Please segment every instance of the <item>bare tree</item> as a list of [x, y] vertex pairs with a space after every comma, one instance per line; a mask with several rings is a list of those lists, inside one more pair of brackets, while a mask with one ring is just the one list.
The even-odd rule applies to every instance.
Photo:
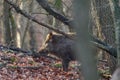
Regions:
[[89, 14], [90, 4], [90, 0], [77, 0], [73, 1], [74, 3], [74, 11], [72, 12], [76, 12], [74, 14], [75, 18], [74, 16], [75, 22], [75, 29], [77, 33], [77, 40], [78, 42], [76, 46], [77, 46], [76, 49], [77, 47], [76, 51], [77, 49], [77, 56], [79, 56], [79, 60], [81, 61], [82, 65], [81, 64], [84, 78], [84, 80], [98, 80], [98, 77], [97, 68], [95, 55], [93, 49], [94, 51], [94, 49], [90, 43], [88, 42], [92, 39], [91, 38], [89, 35], [88, 30]]
[[114, 14], [115, 26], [115, 30], [116, 38], [117, 52], [117, 56], [118, 66], [120, 66], [120, 14], [119, 16], [120, 13], [119, 0], [115, 0], [114, 2], [113, 0], [114, 6], [115, 11], [114, 9]]
[[4, 17], [4, 22], [3, 20], [4, 26], [4, 43], [8, 45], [9, 45], [12, 40], [11, 33], [10, 24], [9, 20], [10, 6], [5, 0], [3, 6], [4, 4], [4, 11], [3, 9], [4, 13], [3, 11]]

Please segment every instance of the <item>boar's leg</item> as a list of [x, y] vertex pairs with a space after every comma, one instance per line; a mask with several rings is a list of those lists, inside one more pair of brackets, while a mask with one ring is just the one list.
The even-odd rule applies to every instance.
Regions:
[[68, 71], [68, 68], [70, 60], [64, 59], [63, 58], [62, 63], [63, 71]]

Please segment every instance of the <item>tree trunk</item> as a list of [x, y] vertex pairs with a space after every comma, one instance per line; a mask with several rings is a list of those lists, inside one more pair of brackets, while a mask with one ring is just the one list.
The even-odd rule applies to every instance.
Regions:
[[11, 6], [4, 1], [4, 5], [3, 3], [4, 8], [3, 12], [4, 16], [3, 26], [4, 26], [3, 30], [4, 28], [4, 43], [8, 45], [10, 45], [11, 41], [12, 41], [11, 32], [9, 19], [9, 15], [10, 11], [9, 12], [10, 7]]
[[118, 66], [120, 66], [120, 11], [119, 0], [114, 0], [113, 4], [114, 2], [114, 7], [115, 11], [114, 9], [114, 14], [115, 28], [116, 39], [117, 51], [117, 56]]
[[16, 41], [17, 37], [16, 32], [17, 34], [16, 30], [17, 32], [17, 27], [15, 19], [11, 11], [10, 12], [10, 18], [11, 28], [12, 40], [12, 44], [13, 46], [17, 46], [17, 39]]
[[93, 45], [88, 42], [91, 40], [91, 39], [89, 35], [88, 28], [89, 16], [90, 4], [90, 0], [74, 0], [73, 7], [74, 5], [74, 11], [72, 11], [76, 13], [74, 13], [75, 25], [76, 26], [74, 26], [77, 33], [77, 38], [78, 36], [77, 40], [78, 42], [76, 46], [77, 46], [77, 56], [79, 56], [80, 62], [83, 64], [81, 65], [84, 78], [84, 80], [98, 80], [98, 76], [97, 69], [96, 61], [95, 57], [96, 57], [93, 50], [94, 50], [92, 46]]
[[[96, 18], [95, 22], [97, 27], [97, 31], [99, 31], [96, 33], [100, 34], [96, 36], [103, 40], [107, 43], [108, 43], [115, 47], [115, 33], [114, 26], [113, 13], [112, 13], [110, 0], [93, 0], [92, 2], [95, 10], [96, 10], [95, 20]], [[116, 61], [113, 57], [108, 55], [109, 54], [105, 54], [107, 53], [103, 51], [102, 52], [100, 51], [102, 54], [103, 52], [103, 59], [107, 59], [108, 60], [108, 64], [109, 64], [111, 70], [110, 70], [112, 74], [115, 69], [116, 67], [115, 64], [116, 66]]]

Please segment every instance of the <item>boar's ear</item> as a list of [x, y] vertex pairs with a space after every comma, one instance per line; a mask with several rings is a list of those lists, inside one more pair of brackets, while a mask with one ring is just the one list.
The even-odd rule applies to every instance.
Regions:
[[52, 37], [53, 33], [51, 31], [49, 34], [50, 39]]
[[48, 40], [52, 39], [53, 33], [51, 31], [47, 36]]
[[53, 33], [51, 32], [48, 34], [47, 35], [45, 42], [46, 43], [50, 41], [52, 41], [52, 39]]

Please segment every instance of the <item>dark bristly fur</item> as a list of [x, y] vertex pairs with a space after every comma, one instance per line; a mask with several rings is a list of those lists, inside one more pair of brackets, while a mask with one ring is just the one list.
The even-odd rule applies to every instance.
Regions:
[[46, 54], [47, 53], [48, 54], [49, 53], [54, 55], [62, 59], [62, 63], [63, 69], [64, 71], [68, 71], [69, 62], [72, 60], [75, 60], [75, 56], [73, 48], [74, 48], [75, 42], [73, 40], [69, 39], [62, 35], [57, 34], [49, 33], [47, 36], [45, 41], [42, 47], [39, 52], [39, 53], [43, 53]]

